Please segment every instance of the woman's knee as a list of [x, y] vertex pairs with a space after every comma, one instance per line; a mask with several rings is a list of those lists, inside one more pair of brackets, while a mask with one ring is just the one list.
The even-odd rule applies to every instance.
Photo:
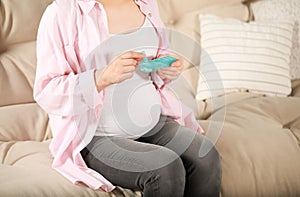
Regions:
[[202, 140], [196, 148], [195, 143], [191, 151], [185, 155], [185, 159], [183, 159], [187, 172], [189, 172], [187, 175], [187, 184], [185, 192], [185, 196], [218, 196], [220, 191], [221, 183], [221, 163], [219, 154], [216, 148], [211, 141], [204, 137], [200, 138]]
[[206, 138], [202, 141], [202, 146], [205, 146], [205, 148], [201, 150], [201, 147], [200, 149], [197, 157], [194, 157], [197, 159], [192, 159], [191, 163], [191, 168], [194, 169], [194, 176], [195, 176], [197, 180], [206, 180], [206, 184], [202, 185], [201, 190], [203, 192], [209, 194], [211, 194], [211, 196], [217, 196], [221, 186], [222, 169], [221, 166], [221, 158], [216, 148], [212, 142]]
[[[166, 197], [172, 196], [177, 197], [181, 196], [182, 197], [184, 195], [185, 183], [185, 169], [182, 161], [179, 156], [177, 158], [173, 160], [168, 163], [163, 164], [165, 165], [157, 169], [152, 171], [151, 172], [150, 176], [148, 177], [146, 185], [149, 184], [153, 186], [151, 187], [159, 186], [158, 191], [157, 196]], [[157, 158], [157, 162], [160, 163], [161, 162], [160, 159], [165, 160], [162, 158]], [[147, 191], [143, 191], [146, 192], [147, 194]], [[175, 154], [172, 150], [173, 153]]]
[[[203, 141], [198, 154], [199, 154], [199, 157], [205, 162], [203, 163], [207, 163], [208, 165], [207, 167], [213, 168], [211, 167], [220, 168], [221, 166], [221, 161], [220, 156], [214, 144], [207, 138], [206, 137]], [[202, 148], [203, 146], [203, 150]], [[213, 164], [215, 165], [212, 165]]]
[[210, 139], [205, 136], [198, 134], [196, 135], [195, 135], [191, 143], [187, 149], [182, 155], [181, 157], [185, 160], [189, 161], [190, 160], [194, 163], [203, 164], [201, 165], [207, 164], [208, 168], [212, 163], [220, 163], [220, 156], [214, 144]]

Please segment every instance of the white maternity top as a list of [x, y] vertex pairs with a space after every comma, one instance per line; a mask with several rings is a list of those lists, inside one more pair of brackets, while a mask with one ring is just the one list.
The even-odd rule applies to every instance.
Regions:
[[[99, 123], [95, 135], [98, 136], [115, 136], [135, 139], [138, 138], [153, 128], [157, 123], [160, 117], [161, 111], [161, 103], [159, 95], [153, 84], [149, 73], [144, 73], [139, 70], [139, 66], [136, 67], [133, 78], [124, 81], [118, 84], [111, 85], [105, 89], [104, 105], [102, 111]], [[110, 35], [105, 53], [107, 52], [109, 57], [110, 61], [118, 55], [128, 51], [135, 51], [140, 52], [144, 51], [149, 58], [154, 57], [157, 52], [159, 42], [157, 34], [150, 21], [146, 18], [142, 27], [131, 33]]]

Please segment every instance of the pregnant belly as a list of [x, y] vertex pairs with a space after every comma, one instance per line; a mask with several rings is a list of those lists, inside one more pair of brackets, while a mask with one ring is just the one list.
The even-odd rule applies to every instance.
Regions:
[[105, 105], [103, 110], [101, 116], [100, 124], [105, 125], [102, 129], [105, 128], [106, 132], [110, 135], [135, 138], [141, 136], [150, 130], [156, 125], [159, 120], [161, 112], [161, 103], [159, 95], [152, 83], [150, 81], [141, 83], [141, 80], [130, 80], [125, 83], [118, 84], [111, 88], [107, 93], [105, 100], [110, 100], [110, 106], [105, 101]]

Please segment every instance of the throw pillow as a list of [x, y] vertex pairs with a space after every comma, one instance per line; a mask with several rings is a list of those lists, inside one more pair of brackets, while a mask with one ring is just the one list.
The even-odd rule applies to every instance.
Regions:
[[259, 1], [253, 4], [252, 8], [254, 16], [256, 21], [262, 21], [268, 19], [275, 19], [279, 20], [286, 19], [291, 19], [295, 20], [295, 25], [293, 31], [293, 38], [292, 53], [290, 67], [291, 67], [290, 72], [292, 79], [300, 79], [300, 32], [299, 28], [300, 20], [300, 0], [266, 0], [262, 1]]
[[290, 94], [291, 90], [291, 83], [289, 71], [289, 64], [291, 52], [293, 22], [289, 21], [284, 21], [280, 22], [276, 21], [254, 22], [246, 23], [236, 19], [226, 18], [222, 18], [212, 15], [200, 15], [201, 37], [202, 52], [201, 53], [201, 62], [199, 67], [200, 75], [198, 83], [196, 98], [201, 100], [222, 95], [229, 92], [240, 91], [247, 91], [266, 95], [279, 96], [286, 96]]

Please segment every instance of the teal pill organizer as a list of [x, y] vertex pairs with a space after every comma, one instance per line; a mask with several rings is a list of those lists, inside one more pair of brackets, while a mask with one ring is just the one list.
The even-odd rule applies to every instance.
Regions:
[[170, 66], [171, 64], [177, 60], [176, 58], [168, 56], [163, 57], [152, 60], [148, 60], [148, 59], [146, 56], [140, 64], [140, 70], [143, 72], [149, 73], [150, 72], [161, 69], [161, 68], [165, 68]]

